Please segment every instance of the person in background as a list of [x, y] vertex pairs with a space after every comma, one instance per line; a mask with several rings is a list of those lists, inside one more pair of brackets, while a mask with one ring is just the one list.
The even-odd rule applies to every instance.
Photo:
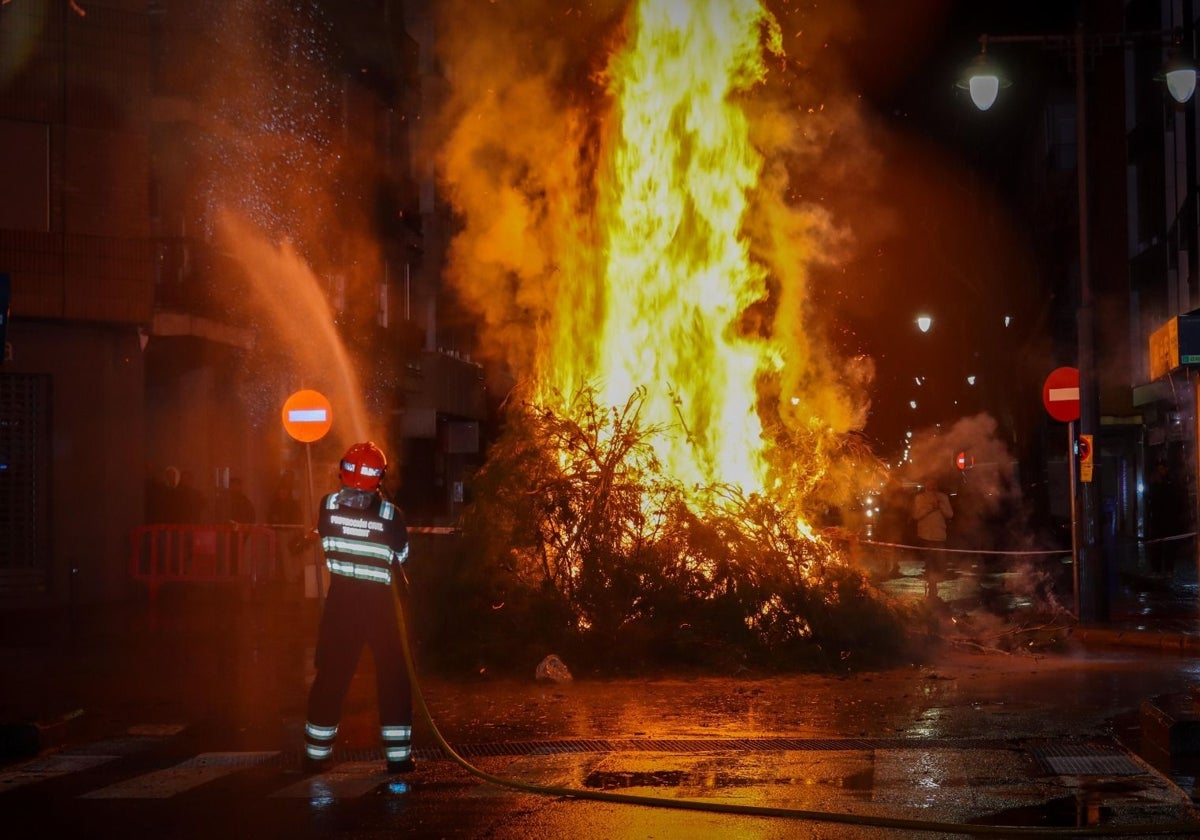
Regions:
[[177, 483], [174, 487], [174, 495], [176, 507], [176, 522], [193, 524], [204, 522], [207, 515], [207, 503], [201, 490], [196, 486], [194, 473], [190, 470], [183, 470], [179, 475]]
[[319, 628], [315, 657], [316, 675], [309, 694], [305, 735], [305, 771], [318, 772], [332, 755], [345, 698], [364, 645], [370, 646], [375, 665], [381, 737], [389, 773], [408, 773], [415, 767], [411, 755], [412, 711], [411, 687], [403, 653], [395, 586], [403, 582], [402, 567], [409, 555], [408, 531], [400, 510], [382, 496], [380, 489], [387, 463], [383, 452], [372, 442], [351, 445], [340, 461], [341, 488], [321, 500], [317, 530], [330, 574], [330, 586]]
[[146, 514], [145, 519], [147, 524], [155, 524], [169, 522], [168, 516], [170, 512], [169, 489], [163, 476], [158, 468], [148, 463], [146, 468], [145, 487], [145, 506]]
[[926, 598], [932, 601], [938, 601], [937, 585], [944, 575], [945, 565], [944, 549], [947, 539], [949, 522], [954, 514], [948, 495], [940, 490], [936, 478], [929, 478], [913, 500], [912, 517], [916, 524], [917, 541], [924, 549]]
[[294, 525], [302, 523], [302, 515], [299, 502], [294, 495], [294, 477], [290, 470], [281, 473], [267, 510], [267, 523], [273, 525]]
[[274, 529], [276, 537], [276, 573], [285, 584], [296, 584], [301, 580], [302, 562], [298, 556], [307, 544], [304, 538], [303, 516], [300, 503], [293, 494], [294, 474], [289, 470], [284, 470], [280, 475], [267, 509], [267, 523]]
[[232, 477], [229, 483], [229, 513], [230, 519], [239, 524], [252, 524], [256, 522], [256, 511], [253, 504], [244, 491], [244, 481], [239, 477]]

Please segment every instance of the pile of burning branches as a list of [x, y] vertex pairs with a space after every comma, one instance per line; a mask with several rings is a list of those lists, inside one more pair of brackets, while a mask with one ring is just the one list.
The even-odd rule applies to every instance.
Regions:
[[660, 430], [639, 423], [640, 392], [621, 409], [605, 409], [584, 391], [558, 411], [530, 403], [510, 406], [504, 432], [471, 485], [473, 500], [463, 520], [464, 550], [444, 597], [454, 597], [471, 628], [473, 655], [493, 668], [520, 667], [552, 651], [570, 657], [575, 666], [610, 672], [656, 667], [819, 669], [887, 664], [906, 654], [911, 615], [870, 586], [865, 576], [768, 498], [745, 496], [731, 487], [685, 488], [663, 477], [650, 441]]

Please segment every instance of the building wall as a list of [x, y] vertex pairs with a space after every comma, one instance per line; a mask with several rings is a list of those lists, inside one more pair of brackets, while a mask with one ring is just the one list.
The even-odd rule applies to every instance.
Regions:
[[266, 522], [266, 510], [281, 471], [299, 472], [304, 458], [303, 447], [285, 435], [280, 414], [288, 392], [271, 390], [272, 383], [262, 381], [247, 366], [246, 349], [188, 335], [170, 336], [155, 334], [148, 337], [146, 352], [147, 399], [147, 427], [145, 443], [147, 465], [153, 476], [161, 479], [167, 467], [190, 473], [203, 499], [203, 520], [222, 523], [229, 519], [223, 496], [229, 478], [241, 478], [260, 522]]
[[[286, 348], [270, 375], [261, 325], [232, 305], [245, 293], [212, 237], [214, 224], [194, 156], [221, 150], [231, 125], [214, 125], [202, 95], [211, 83], [202, 62], [183, 60], [182, 47], [219, 60], [209, 28], [218, 15], [239, 12], [218, 0], [174, 4], [136, 0], [86, 0], [82, 16], [65, 3], [31, 1], [0, 4], [0, 271], [11, 275], [10, 360], [0, 370], [46, 383], [50, 436], [45, 507], [50, 521], [48, 579], [35, 598], [48, 604], [112, 599], [139, 590], [126, 576], [129, 530], [147, 520], [147, 479], [160, 478], [167, 465], [191, 473], [208, 504], [206, 519], [222, 519], [219, 481], [241, 476], [262, 518], [280, 471], [306, 472], [309, 454], [317, 465], [316, 492], [324, 492], [339, 452], [324, 441], [308, 450], [285, 437], [278, 414], [291, 386]], [[432, 45], [386, 27], [387, 9], [348, 4], [334, 6], [348, 59], [345, 76], [343, 141], [372, 160], [361, 183], [336, 182], [362, 219], [361, 234], [380, 240], [380, 254], [362, 263], [371, 288], [352, 299], [364, 311], [386, 300], [383, 311], [339, 312], [340, 329], [358, 335], [382, 334], [368, 349], [363, 388], [386, 423], [392, 403], [407, 397], [397, 357], [434, 349], [444, 210], [436, 202], [430, 151], [407, 136], [431, 102], [420, 96], [418, 50], [427, 63]], [[442, 421], [478, 414], [483, 381], [470, 377], [464, 392], [454, 378], [431, 381], [416, 401]], [[28, 590], [11, 599], [0, 567], [0, 603], [29, 603]], [[326, 262], [353, 257], [330, 247]], [[395, 434], [393, 450], [402, 452], [404, 435]], [[442, 467], [454, 479], [462, 466]]]
[[138, 328], [151, 319], [153, 303], [152, 250], [149, 243], [148, 176], [150, 165], [148, 133], [149, 25], [145, 1], [101, 0], [86, 3], [87, 16], [75, 14], [67, 3], [20, 2], [0, 7], [0, 186], [7, 209], [0, 217], [0, 270], [11, 274], [11, 319], [6, 336], [13, 352], [0, 373], [43, 375], [49, 382], [50, 464], [44, 464], [49, 486], [27, 488], [44, 498], [49, 523], [45, 585], [31, 589], [0, 586], [0, 604], [51, 605], [112, 599], [126, 593], [127, 534], [143, 517], [144, 362]]
[[14, 319], [7, 334], [13, 355], [1, 373], [35, 373], [48, 375], [51, 382], [51, 465], [49, 494], [50, 540], [48, 585], [44, 591], [0, 592], [0, 605], [19, 600], [21, 606], [95, 602], [127, 595], [128, 531], [143, 520], [143, 486], [144, 362], [137, 328], [122, 325], [84, 324]]
[[[1171, 529], [1181, 533], [1194, 528], [1198, 483], [1194, 383], [1186, 365], [1151, 380], [1149, 335], [1175, 317], [1190, 311], [1200, 302], [1197, 280], [1198, 243], [1196, 178], [1196, 98], [1178, 107], [1166, 95], [1153, 75], [1167, 57], [1167, 50], [1149, 48], [1136, 53], [1126, 75], [1128, 158], [1128, 239], [1130, 246], [1129, 338], [1132, 400], [1143, 422], [1137, 465], [1138, 526], [1143, 537], [1163, 537], [1146, 526], [1152, 520], [1162, 520], [1153, 507], [1163, 504], [1161, 495], [1149, 492], [1157, 465], [1166, 465], [1181, 478], [1172, 485], [1190, 519]], [[1196, 18], [1192, 3], [1175, 0], [1131, 0], [1126, 5], [1126, 25], [1132, 30], [1164, 30], [1180, 36], [1182, 57], [1195, 61]], [[1196, 542], [1189, 542], [1186, 550], [1195, 553]]]

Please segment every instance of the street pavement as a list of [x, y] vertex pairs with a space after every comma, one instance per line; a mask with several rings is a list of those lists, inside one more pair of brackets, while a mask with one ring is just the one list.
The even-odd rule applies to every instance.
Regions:
[[[54, 615], [0, 614], [0, 821], [3, 836], [240, 837], [675, 837], [1200, 836], [1195, 775], [1200, 743], [1191, 697], [1200, 672], [1195, 569], [1151, 576], [1136, 565], [1123, 569], [1106, 625], [1083, 628], [1052, 614], [1025, 587], [1008, 585], [1010, 610], [1001, 615], [980, 609], [987, 588], [1012, 572], [962, 558], [940, 588], [942, 636], [921, 660], [880, 671], [836, 674], [661, 674], [648, 679], [576, 677], [562, 683], [528, 678], [496, 679], [483, 674], [419, 675], [433, 724], [419, 717], [415, 728], [416, 773], [388, 778], [378, 744], [371, 662], [365, 657], [348, 699], [334, 764], [318, 776], [301, 774], [301, 733], [320, 603], [294, 590], [164, 589], [154, 610], [143, 600]], [[898, 597], [920, 597], [920, 568], [906, 561], [879, 585]]]

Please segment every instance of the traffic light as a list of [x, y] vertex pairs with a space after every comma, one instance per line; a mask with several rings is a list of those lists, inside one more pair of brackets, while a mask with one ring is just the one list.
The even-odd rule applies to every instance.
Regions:
[[1080, 481], [1089, 482], [1093, 481], [1094, 461], [1094, 436], [1090, 434], [1082, 435], [1077, 440], [1077, 451], [1080, 469]]

